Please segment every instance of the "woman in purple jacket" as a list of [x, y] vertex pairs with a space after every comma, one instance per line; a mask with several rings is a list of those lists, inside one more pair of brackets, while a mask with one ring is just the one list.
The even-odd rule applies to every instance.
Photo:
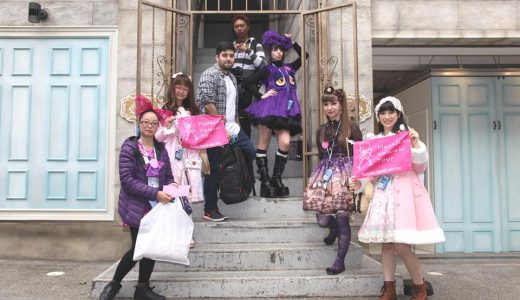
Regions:
[[[132, 242], [132, 246], [121, 259], [111, 282], [107, 284], [101, 294], [99, 299], [113, 299], [121, 287], [121, 282], [124, 277], [134, 266], [133, 256], [140, 222], [142, 218], [152, 207], [158, 201], [162, 203], [170, 202], [173, 197], [162, 191], [163, 186], [174, 182], [169, 157], [163, 143], [158, 142], [154, 137], [159, 125], [159, 115], [153, 110], [147, 110], [140, 114], [139, 123], [140, 135], [130, 137], [122, 144], [119, 160], [119, 169], [121, 186], [119, 198], [119, 206], [118, 210], [125, 225], [129, 226]], [[153, 288], [148, 285], [155, 264], [154, 260], [144, 258], [139, 261], [139, 273], [138, 282], [134, 295], [134, 299], [164, 299], [166, 298], [153, 292]]]

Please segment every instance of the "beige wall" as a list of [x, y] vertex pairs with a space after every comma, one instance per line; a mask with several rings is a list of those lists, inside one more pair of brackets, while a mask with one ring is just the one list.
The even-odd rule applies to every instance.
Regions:
[[[431, 44], [446, 45], [446, 41], [440, 41], [436, 39], [450, 39], [449, 43], [455, 42], [470, 45], [487, 45], [491, 43], [485, 39], [498, 39], [491, 42], [495, 45], [510, 44], [507, 38], [520, 38], [520, 0], [503, 1], [451, 0], [372, 0], [372, 33], [374, 40], [374, 44], [382, 45], [400, 43], [395, 39], [421, 39], [420, 43], [410, 42], [416, 45], [425, 44]], [[407, 42], [400, 41], [405, 45]]]
[[[428, 187], [433, 187], [433, 164], [432, 123], [431, 114], [432, 106], [431, 102], [432, 94], [432, 81], [430, 77], [409, 88], [395, 95], [395, 97], [401, 100], [407, 119], [408, 125], [418, 131], [421, 140], [426, 144], [430, 157], [429, 166], [425, 174], [425, 182]], [[432, 253], [436, 250], [434, 245], [419, 245], [414, 248], [419, 253], [425, 252], [428, 253]], [[433, 189], [429, 188], [428, 189], [432, 203], [434, 200]]]
[[119, 2], [125, 2], [127, 1], [107, 0], [57, 0], [35, 1], [41, 4], [43, 9], [48, 12], [48, 18], [40, 23], [34, 25], [28, 21], [28, 3], [31, 1], [23, 0], [2, 0], [0, 3], [0, 26], [81, 26], [118, 25], [118, 10]]

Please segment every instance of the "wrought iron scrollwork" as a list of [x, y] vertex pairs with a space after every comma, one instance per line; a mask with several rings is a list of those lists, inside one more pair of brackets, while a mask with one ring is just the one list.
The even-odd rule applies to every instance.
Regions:
[[155, 93], [155, 97], [159, 98], [163, 96], [161, 94], [164, 90], [168, 90], [166, 86], [169, 84], [171, 74], [173, 74], [174, 68], [174, 59], [171, 57], [167, 57], [163, 55], [157, 56], [157, 64], [160, 70], [155, 74], [159, 77], [155, 84], [159, 87], [159, 90]]
[[179, 33], [180, 34], [184, 33], [184, 32], [186, 28], [189, 23], [189, 17], [185, 15], [177, 14], [177, 29]]
[[331, 85], [333, 86], [337, 86], [339, 85], [338, 81], [333, 79], [338, 75], [335, 71], [336, 68], [338, 63], [338, 58], [334, 56], [330, 56], [328, 57], [324, 57], [320, 58], [320, 68], [321, 80], [322, 86], [327, 86]]
[[317, 16], [316, 14], [312, 14], [310, 15], [306, 15], [304, 19], [304, 21], [306, 25], [311, 27], [311, 32], [314, 34], [316, 32]]

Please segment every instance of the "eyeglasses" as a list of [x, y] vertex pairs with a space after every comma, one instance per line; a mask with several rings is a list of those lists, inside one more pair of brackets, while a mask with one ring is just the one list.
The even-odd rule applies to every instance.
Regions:
[[146, 127], [150, 126], [151, 125], [153, 127], [157, 127], [159, 123], [157, 122], [141, 121], [140, 120], [140, 124]]
[[181, 91], [185, 92], [189, 92], [189, 88], [187, 87], [179, 86], [175, 86], [175, 89]]

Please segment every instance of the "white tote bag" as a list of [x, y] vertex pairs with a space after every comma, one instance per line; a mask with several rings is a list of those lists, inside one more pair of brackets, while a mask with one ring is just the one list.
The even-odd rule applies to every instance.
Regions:
[[188, 255], [194, 227], [193, 221], [185, 212], [179, 199], [175, 197], [175, 201], [165, 204], [159, 203], [148, 213], [141, 220], [136, 243], [133, 260], [136, 261], [144, 257], [150, 259], [175, 263], [185, 265], [189, 265]]

